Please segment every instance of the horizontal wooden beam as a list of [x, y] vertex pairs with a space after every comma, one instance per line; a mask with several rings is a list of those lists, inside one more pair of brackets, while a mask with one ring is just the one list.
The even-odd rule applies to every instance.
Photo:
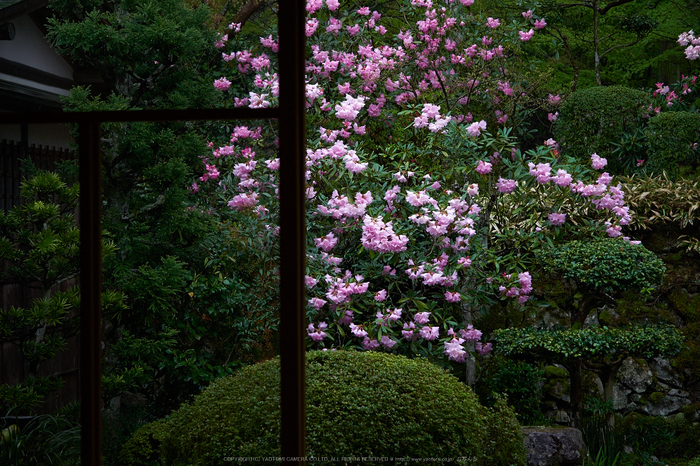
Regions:
[[281, 117], [279, 107], [254, 109], [241, 107], [240, 108], [206, 109], [171, 109], [110, 111], [70, 112], [16, 113], [8, 114], [0, 114], [0, 124], [16, 124], [27, 123], [32, 124], [45, 123], [70, 123], [111, 122], [200, 121], [213, 121], [247, 119], [273, 119]]

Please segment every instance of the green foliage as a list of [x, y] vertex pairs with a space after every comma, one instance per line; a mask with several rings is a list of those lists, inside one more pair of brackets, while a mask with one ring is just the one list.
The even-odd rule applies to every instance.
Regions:
[[518, 420], [524, 425], [531, 425], [540, 420], [541, 416], [542, 389], [545, 381], [544, 370], [523, 361], [513, 361], [505, 359], [497, 361], [489, 365], [481, 376], [476, 389], [485, 406], [491, 407], [503, 395], [517, 414]]
[[205, 26], [209, 19], [207, 7], [191, 8], [178, 0], [149, 1], [135, 0], [112, 2], [81, 2], [66, 0], [51, 3], [58, 16], [49, 21], [48, 36], [59, 53], [71, 58], [74, 63], [95, 69], [115, 94], [129, 93], [130, 106], [153, 108], [178, 108], [202, 106], [213, 102], [216, 96], [206, 74], [209, 62], [218, 54], [213, 46], [214, 32]]
[[27, 202], [14, 207], [8, 214], [0, 212], [0, 260], [8, 261], [4, 274], [4, 279], [23, 284], [38, 282], [44, 291], [53, 286], [74, 277], [76, 273], [79, 249], [79, 232], [75, 224], [74, 213], [77, 203], [79, 190], [77, 185], [66, 185], [56, 173], [41, 172], [22, 182], [20, 189], [21, 195]]
[[634, 245], [620, 239], [612, 238], [593, 238], [585, 241], [572, 241], [554, 249], [550, 253], [546, 266], [549, 271], [560, 274], [566, 279], [574, 280], [581, 286], [587, 289], [612, 293], [634, 289], [646, 289], [660, 283], [663, 279], [665, 268], [662, 261], [653, 253], [640, 244]]
[[649, 326], [647, 327], [631, 327], [627, 329], [609, 328], [588, 328], [580, 330], [551, 330], [527, 328], [522, 329], [512, 328], [495, 330], [494, 338], [498, 352], [507, 355], [526, 354], [532, 352], [542, 351], [568, 359], [580, 357], [591, 358], [619, 357], [620, 353], [627, 353], [648, 358], [663, 354], [674, 355], [680, 351], [684, 338], [673, 326]]
[[[126, 295], [125, 306], [112, 307], [104, 313], [109, 324], [106, 334], [105, 396], [115, 396], [126, 390], [147, 396], [151, 416], [163, 416], [216, 378], [229, 374], [243, 362], [252, 362], [272, 354], [278, 320], [274, 254], [269, 262], [259, 260], [270, 249], [268, 244], [253, 244], [252, 253], [232, 240], [237, 234], [255, 243], [259, 236], [236, 223], [238, 219], [222, 219], [212, 214], [210, 205], [194, 206], [190, 187], [202, 165], [202, 158], [210, 154], [204, 135], [214, 132], [232, 133], [224, 124], [177, 122], [165, 123], [103, 124], [103, 225], [118, 252], [105, 261], [105, 286], [112, 292]], [[201, 2], [133, 0], [112, 1], [60, 0], [51, 3], [58, 16], [48, 24], [49, 36], [55, 47], [76, 63], [90, 66], [100, 74], [105, 85], [74, 88], [64, 102], [67, 111], [96, 111], [153, 108], [188, 108], [217, 106], [222, 96], [211, 84], [215, 75], [211, 68], [223, 61], [216, 47], [209, 9]]]
[[676, 439], [676, 433], [680, 426], [675, 421], [661, 417], [641, 415], [635, 413], [624, 417], [619, 427], [626, 440], [627, 444], [631, 445], [637, 454], [644, 452], [650, 455], [663, 456], [683, 456], [681, 451], [677, 450], [673, 447]]
[[[307, 419], [307, 456], [318, 458], [328, 456], [427, 457], [470, 457], [464, 464], [526, 464], [519, 427], [513, 412], [500, 401], [494, 411], [482, 407], [470, 390], [453, 377], [424, 360], [410, 360], [400, 356], [369, 352], [307, 352], [306, 387]], [[184, 405], [156, 428], [142, 428], [125, 447], [125, 451], [138, 452], [137, 443], [151, 445], [151, 437], [160, 442], [161, 459], [164, 464], [222, 464], [225, 456], [279, 456], [279, 359], [244, 368], [239, 374], [215, 382], [190, 405]], [[144, 464], [142, 459], [134, 459], [133, 464]], [[148, 446], [144, 448], [150, 456], [153, 447]], [[507, 452], [507, 458], [498, 457]], [[160, 428], [166, 426], [165, 434]]]
[[563, 148], [563, 152], [573, 156], [582, 161], [587, 161], [593, 152], [608, 159], [611, 173], [622, 173], [627, 161], [610, 157], [615, 148], [613, 143], [617, 142], [622, 133], [632, 133], [639, 128], [643, 128], [649, 115], [649, 108], [652, 99], [647, 93], [621, 86], [589, 88], [574, 92], [562, 103], [559, 116], [553, 127], [554, 136]]
[[686, 339], [686, 344], [683, 350], [674, 361], [675, 365], [679, 370], [683, 370], [688, 376], [688, 383], [696, 383], [700, 374], [700, 322], [695, 322], [687, 324], [681, 331]]
[[70, 406], [67, 412], [51, 415], [42, 415], [31, 418], [26, 424], [20, 426], [20, 422], [9, 413], [5, 416], [0, 424], [0, 463], [9, 466], [59, 465], [64, 466], [74, 466], [80, 464], [80, 423], [75, 413], [70, 413]]
[[649, 120], [646, 132], [649, 148], [647, 166], [647, 171], [658, 174], [665, 170], [671, 178], [675, 178], [681, 167], [697, 168], [700, 163], [700, 157], [698, 153], [698, 145], [700, 141], [700, 114], [681, 111], [676, 112], [662, 112]]
[[38, 407], [48, 395], [60, 389], [61, 379], [38, 375], [39, 365], [43, 362], [51, 359], [66, 347], [66, 337], [76, 332], [76, 322], [71, 313], [79, 307], [79, 294], [76, 289], [51, 293], [52, 288], [76, 276], [79, 248], [79, 231], [76, 226], [73, 212], [77, 206], [78, 186], [66, 184], [57, 173], [34, 171], [33, 175], [23, 181], [20, 190], [25, 202], [15, 207], [8, 213], [0, 212], [0, 260], [3, 264], [2, 284], [17, 284], [40, 289], [40, 296], [27, 308], [11, 306], [0, 310], [0, 344], [11, 343], [20, 349], [24, 362], [28, 364], [28, 377], [16, 385], [0, 384], [0, 406], [27, 414]]
[[667, 173], [655, 176], [635, 176], [624, 179], [626, 203], [635, 213], [629, 226], [635, 229], [650, 229], [653, 225], [666, 224], [676, 224], [682, 229], [694, 224], [700, 217], [700, 180], [689, 178], [671, 179]]
[[133, 466], [151, 466], [159, 463], [160, 455], [160, 442], [168, 435], [169, 427], [166, 420], [161, 419], [145, 425], [139, 428], [123, 446], [119, 454], [119, 464]]

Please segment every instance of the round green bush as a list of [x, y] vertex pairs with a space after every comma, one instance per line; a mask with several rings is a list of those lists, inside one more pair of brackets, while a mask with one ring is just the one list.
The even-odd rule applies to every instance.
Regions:
[[676, 176], [679, 166], [686, 166], [697, 167], [700, 162], [700, 157], [698, 143], [700, 143], [700, 114], [688, 112], [663, 112], [650, 119], [646, 131], [648, 146], [648, 159], [645, 164], [648, 172], [659, 173], [665, 171], [672, 177]]
[[[526, 456], [520, 431], [514, 412], [501, 401], [491, 410], [480, 405], [471, 390], [456, 378], [425, 360], [413, 360], [397, 355], [369, 352], [330, 351], [308, 353], [306, 369], [307, 456], [315, 458], [367, 457], [394, 458], [450, 458], [452, 464], [488, 465], [525, 464]], [[214, 465], [230, 463], [230, 457], [280, 457], [279, 399], [280, 365], [277, 358], [243, 369], [239, 374], [215, 381], [189, 405], [184, 405], [163, 421], [168, 432], [159, 434], [161, 463], [168, 465]], [[402, 461], [384, 460], [382, 464], [406, 464]], [[308, 464], [328, 464], [328, 461], [315, 460]], [[275, 461], [256, 461], [256, 464], [276, 464]], [[138, 430], [133, 438], [143, 440]]]
[[620, 238], [592, 238], [584, 241], [572, 241], [551, 250], [547, 268], [552, 272], [562, 274], [566, 279], [575, 280], [578, 284], [591, 289], [609, 292], [619, 292], [631, 289], [644, 289], [662, 282], [665, 271], [663, 261], [650, 251], [640, 244], [632, 244]]
[[649, 108], [651, 104], [651, 97], [645, 92], [621, 86], [610, 86], [588, 88], [574, 92], [562, 103], [559, 116], [553, 127], [554, 136], [561, 146], [563, 153], [588, 161], [593, 152], [607, 159], [609, 163], [608, 170], [619, 174], [622, 170], [622, 161], [617, 161], [612, 155], [614, 143], [619, 141], [623, 133], [635, 133], [639, 128], [644, 128], [649, 117]]

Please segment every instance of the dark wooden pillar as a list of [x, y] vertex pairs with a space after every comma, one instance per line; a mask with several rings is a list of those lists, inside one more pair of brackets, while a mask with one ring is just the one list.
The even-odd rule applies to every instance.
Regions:
[[102, 358], [101, 335], [101, 170], [100, 143], [100, 121], [82, 121], [79, 125], [79, 170], [80, 192], [79, 204], [80, 230], [80, 289], [81, 295], [80, 322], [80, 392], [81, 414], [81, 464], [88, 466], [101, 465], [101, 362]]

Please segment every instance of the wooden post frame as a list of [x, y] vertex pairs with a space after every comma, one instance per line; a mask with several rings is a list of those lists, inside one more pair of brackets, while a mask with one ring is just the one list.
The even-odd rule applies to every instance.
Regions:
[[79, 139], [81, 306], [80, 343], [81, 463], [85, 466], [101, 466], [102, 449], [101, 444], [102, 426], [101, 379], [102, 349], [101, 322], [101, 188], [100, 127], [106, 122], [166, 121], [204, 121], [254, 119], [277, 119], [279, 126], [280, 152], [280, 282], [281, 420], [281, 452], [284, 463], [305, 464], [305, 381], [304, 377], [305, 355], [304, 323], [305, 317], [305, 164], [305, 0], [284, 0], [279, 2], [279, 55], [280, 103], [278, 108], [256, 109], [243, 108], [215, 109], [13, 113], [0, 114], [0, 124], [63, 123], [79, 123]]

